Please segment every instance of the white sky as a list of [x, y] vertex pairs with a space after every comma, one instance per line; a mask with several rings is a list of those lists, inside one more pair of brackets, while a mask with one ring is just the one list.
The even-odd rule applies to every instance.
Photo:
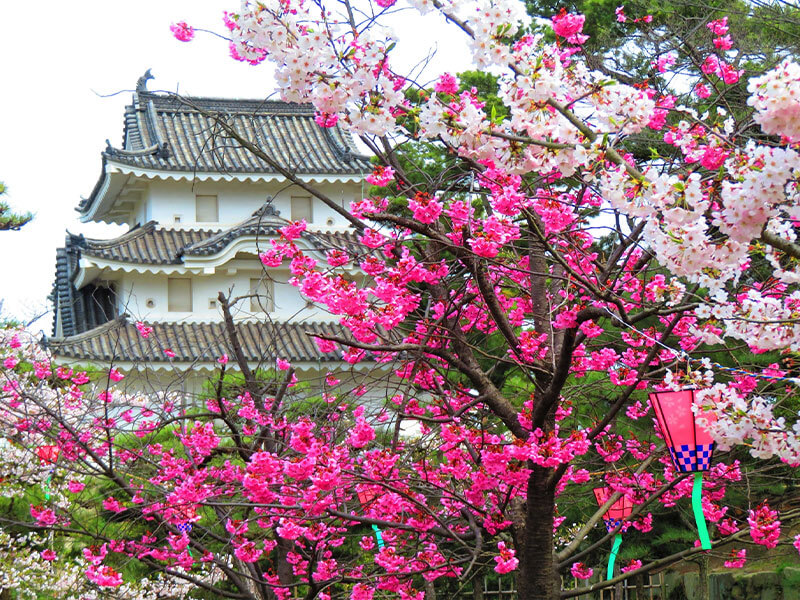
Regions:
[[[100, 238], [114, 237], [125, 231], [119, 227], [79, 223], [75, 209], [81, 197], [89, 195], [100, 174], [101, 153], [108, 138], [115, 147], [121, 144], [124, 106], [129, 103], [138, 77], [149, 67], [156, 79], [149, 82], [149, 90], [179, 91], [186, 95], [251, 98], [264, 98], [273, 92], [272, 68], [266, 64], [254, 67], [229, 59], [225, 41], [200, 32], [190, 44], [175, 41], [168, 28], [171, 22], [185, 20], [196, 27], [222, 32], [222, 10], [236, 11], [236, 0], [82, 0], [78, 2], [46, 0], [33, 11], [28, 3], [3, 1], [0, 10], [0, 55], [2, 59], [2, 90], [0, 94], [0, 179], [9, 188], [5, 200], [17, 210], [34, 212], [35, 220], [18, 232], [0, 232], [0, 299], [4, 300], [3, 314], [25, 320], [45, 310], [54, 275], [56, 247], [64, 245], [65, 230]], [[469, 68], [467, 49], [461, 38], [436, 15], [423, 21], [406, 13], [393, 17], [394, 29], [401, 40], [393, 55], [416, 61], [434, 44], [438, 49], [431, 73], [449, 70], [455, 72]], [[50, 318], [39, 320], [33, 328], [50, 334]]]

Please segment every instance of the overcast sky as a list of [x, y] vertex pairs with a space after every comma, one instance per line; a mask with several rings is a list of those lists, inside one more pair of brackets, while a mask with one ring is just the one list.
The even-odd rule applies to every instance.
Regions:
[[[0, 232], [3, 314], [25, 320], [46, 309], [54, 273], [56, 248], [63, 245], [66, 230], [100, 238], [114, 237], [125, 231], [119, 227], [79, 223], [74, 209], [82, 196], [88, 196], [100, 175], [102, 150], [107, 138], [117, 147], [121, 142], [124, 106], [129, 103], [137, 79], [150, 67], [155, 78], [149, 82], [149, 90], [179, 91], [184, 94], [222, 97], [265, 98], [273, 92], [272, 68], [265, 64], [254, 67], [229, 59], [225, 41], [201, 33], [189, 44], [176, 41], [169, 32], [169, 23], [184, 20], [197, 27], [222, 31], [221, 16], [223, 10], [235, 11], [239, 4], [234, 0], [81, 0], [77, 2], [49, 0], [32, 5], [21, 2], [2, 2], [0, 9], [0, 54], [2, 58], [2, 90], [0, 94], [0, 179], [8, 187], [7, 201], [17, 210], [34, 212], [35, 220], [18, 232]], [[437, 16], [422, 23], [409, 12], [394, 19], [400, 42], [397, 49], [408, 61], [421, 59], [427, 46], [437, 46], [433, 72], [468, 69], [466, 48], [460, 38]], [[33, 327], [50, 333], [50, 319], [42, 319]]]

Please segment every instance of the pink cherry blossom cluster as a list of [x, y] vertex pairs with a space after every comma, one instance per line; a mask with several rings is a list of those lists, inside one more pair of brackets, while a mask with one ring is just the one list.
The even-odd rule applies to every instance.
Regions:
[[565, 38], [567, 42], [577, 45], [582, 45], [589, 37], [581, 33], [585, 20], [585, 16], [580, 14], [567, 13], [566, 9], [562, 9], [561, 12], [552, 18], [552, 27], [555, 34], [560, 37]]
[[764, 501], [757, 509], [749, 511], [747, 520], [750, 527], [750, 531], [751, 537], [755, 543], [762, 545], [768, 548], [774, 548], [778, 543], [780, 536], [780, 527], [781, 523], [778, 517], [778, 512], [772, 509]]

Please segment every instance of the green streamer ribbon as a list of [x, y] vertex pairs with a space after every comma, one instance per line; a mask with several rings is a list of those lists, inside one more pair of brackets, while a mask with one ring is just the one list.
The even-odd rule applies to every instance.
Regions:
[[698, 471], [694, 476], [692, 495], [692, 505], [702, 550], [710, 550], [712, 546], [710, 540], [704, 515], [702, 507], [702, 489], [703, 473]]
[[615, 536], [613, 545], [609, 559], [608, 563], [607, 572], [607, 579], [609, 580], [613, 578], [614, 568], [615, 563], [618, 552], [622, 542], [622, 535], [618, 533]]
[[50, 497], [51, 497], [49, 484], [52, 478], [52, 471], [44, 483], [45, 501], [49, 501]]
[[384, 546], [384, 540], [383, 542], [381, 531], [378, 526], [373, 524], [372, 529], [374, 530], [377, 542], [379, 549], [382, 549]]

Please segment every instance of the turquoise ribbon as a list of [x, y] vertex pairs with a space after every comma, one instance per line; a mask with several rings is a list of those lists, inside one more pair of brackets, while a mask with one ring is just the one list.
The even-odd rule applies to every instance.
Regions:
[[44, 483], [45, 499], [46, 501], [50, 499], [50, 497], [51, 497], [49, 484], [52, 478], [52, 471]]
[[703, 473], [698, 471], [694, 476], [692, 495], [692, 505], [694, 514], [702, 549], [706, 550], [710, 550], [712, 546], [710, 540], [704, 515], [702, 507], [702, 489]]
[[622, 542], [622, 536], [618, 532], [615, 536], [613, 545], [609, 559], [608, 563], [607, 574], [607, 579], [609, 580], [613, 578], [614, 568], [616, 558], [620, 547]]
[[382, 549], [384, 546], [384, 540], [383, 542], [381, 531], [378, 526], [373, 524], [372, 529], [374, 530], [377, 542], [379, 549]]

